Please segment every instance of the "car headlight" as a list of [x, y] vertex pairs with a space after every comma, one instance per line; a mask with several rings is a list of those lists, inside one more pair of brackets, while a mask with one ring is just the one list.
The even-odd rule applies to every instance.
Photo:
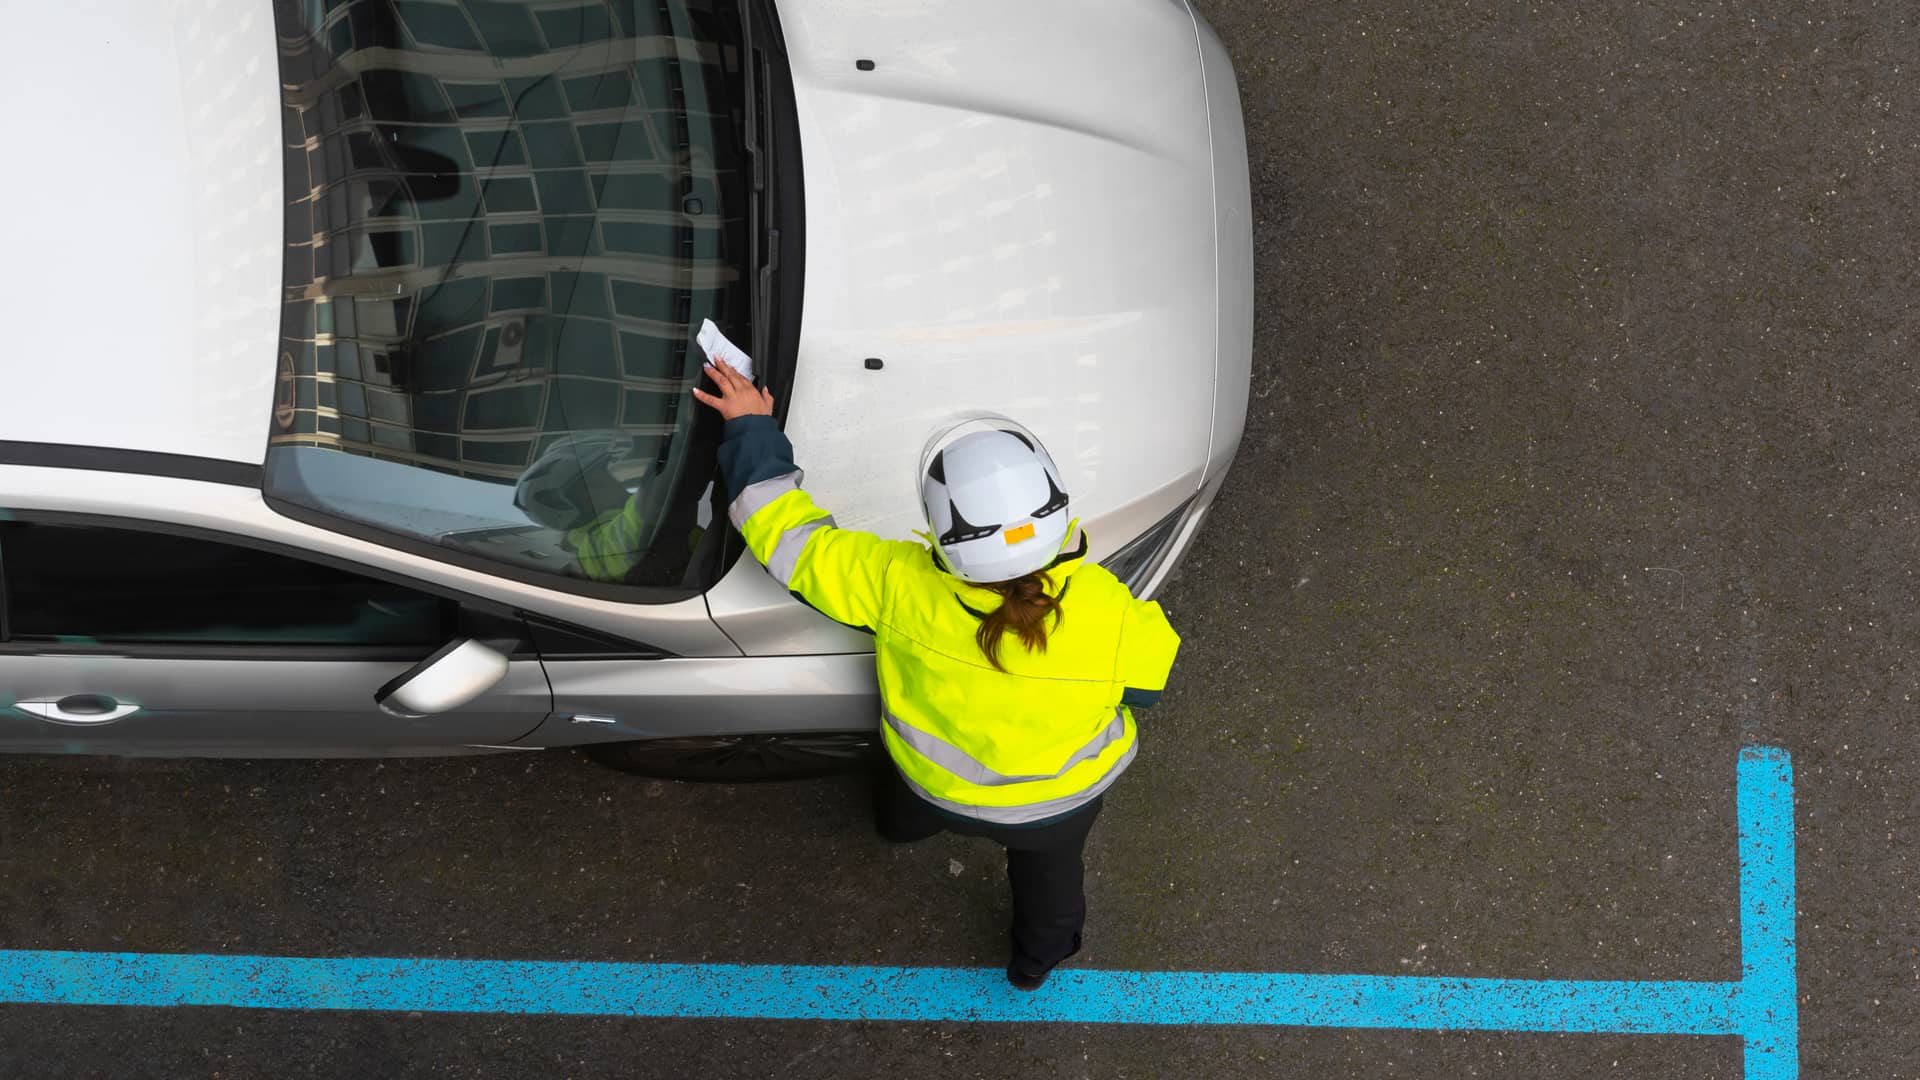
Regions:
[[1193, 501], [1190, 497], [1150, 528], [1100, 563], [1136, 593], [1149, 580], [1179, 532], [1180, 527]]

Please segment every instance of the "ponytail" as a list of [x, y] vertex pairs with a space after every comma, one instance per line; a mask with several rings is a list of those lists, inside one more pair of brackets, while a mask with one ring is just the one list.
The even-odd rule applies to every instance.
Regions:
[[1056, 629], [1064, 616], [1057, 597], [1048, 594], [1052, 579], [1042, 570], [1013, 580], [980, 586], [1000, 594], [1003, 600], [999, 608], [984, 617], [976, 634], [976, 642], [994, 668], [1005, 671], [998, 655], [1003, 636], [1009, 631], [1016, 635], [1027, 652], [1046, 651], [1049, 615]]

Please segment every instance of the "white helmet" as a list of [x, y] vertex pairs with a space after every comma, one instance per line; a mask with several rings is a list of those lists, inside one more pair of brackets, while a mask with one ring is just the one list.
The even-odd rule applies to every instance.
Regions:
[[1066, 541], [1069, 528], [1068, 500], [1056, 465], [1035, 436], [1021, 424], [996, 414], [972, 416], [940, 431], [929, 440], [920, 459], [919, 477], [923, 507], [939, 559], [954, 575], [972, 583], [995, 583], [1014, 579], [1051, 565]]
[[614, 470], [633, 456], [636, 440], [631, 435], [609, 430], [573, 433], [560, 438], [525, 471], [515, 485], [513, 504], [537, 523], [563, 532], [585, 526], [607, 511], [623, 507], [629, 492]]

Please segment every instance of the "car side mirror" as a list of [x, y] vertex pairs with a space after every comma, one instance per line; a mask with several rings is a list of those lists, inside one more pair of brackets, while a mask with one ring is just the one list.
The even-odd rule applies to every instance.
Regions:
[[500, 681], [507, 673], [509, 661], [506, 655], [489, 645], [470, 637], [452, 641], [380, 688], [375, 695], [375, 701], [384, 712], [400, 718], [415, 719], [457, 708], [480, 696]]

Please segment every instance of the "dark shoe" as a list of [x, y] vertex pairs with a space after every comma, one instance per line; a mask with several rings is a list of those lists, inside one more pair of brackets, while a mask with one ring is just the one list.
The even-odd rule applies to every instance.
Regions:
[[1050, 973], [1050, 969], [1036, 975], [1032, 975], [1021, 972], [1016, 964], [1010, 964], [1007, 971], [1008, 980], [1013, 987], [1021, 991], [1028, 992], [1037, 991], [1046, 981]]
[[1078, 953], [1081, 947], [1081, 936], [1076, 933], [1071, 951], [1053, 966], [1034, 974], [1022, 970], [1017, 960], [1010, 962], [1007, 972], [1008, 981], [1017, 989], [1026, 992], [1037, 991], [1046, 981], [1054, 967]]

